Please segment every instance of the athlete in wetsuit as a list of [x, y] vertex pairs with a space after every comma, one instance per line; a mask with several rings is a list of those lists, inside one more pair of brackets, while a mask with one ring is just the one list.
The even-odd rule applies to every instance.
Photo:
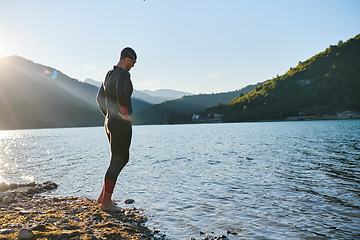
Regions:
[[98, 199], [102, 210], [115, 210], [120, 209], [112, 202], [111, 198], [116, 182], [118, 175], [129, 160], [129, 150], [131, 142], [132, 132], [132, 120], [131, 116], [132, 112], [131, 95], [133, 91], [133, 88], [129, 72], [136, 62], [137, 57], [135, 51], [130, 48], [124, 48], [121, 53], [120, 60], [114, 68], [108, 72], [104, 81], [99, 88], [96, 100], [101, 111], [105, 117], [105, 129], [111, 148], [111, 160], [106, 172], [102, 191]]

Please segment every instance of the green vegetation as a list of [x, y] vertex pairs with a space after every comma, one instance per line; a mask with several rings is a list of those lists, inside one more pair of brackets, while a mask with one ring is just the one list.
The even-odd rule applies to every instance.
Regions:
[[290, 117], [298, 116], [300, 112], [305, 115], [314, 115], [333, 114], [339, 111], [349, 110], [360, 111], [360, 34], [344, 43], [340, 40], [338, 45], [332, 46], [304, 62], [299, 62], [298, 67], [292, 68], [282, 76], [279, 76], [258, 86], [252, 91], [242, 96], [235, 98], [226, 105], [219, 104], [218, 106], [206, 109], [206, 112], [215, 112], [224, 114], [223, 121], [228, 122], [269, 120], [275, 120], [284, 119]]
[[[133, 113], [134, 124], [162, 124], [169, 123], [173, 124], [178, 123], [189, 123], [191, 119], [190, 116], [194, 113], [199, 113], [204, 112], [205, 109], [219, 104], [220, 103], [226, 103], [235, 98], [248, 92], [253, 90], [256, 85], [250, 85], [246, 87], [239, 90], [234, 91], [225, 93], [209, 94], [202, 94], [189, 96], [185, 96], [179, 99], [167, 101], [154, 105], [148, 107], [135, 112]], [[182, 119], [175, 119], [179, 117]]]
[[171, 112], [167, 117], [167, 123], [172, 124], [185, 124], [190, 122], [191, 121], [191, 117], [187, 114], [182, 114], [174, 112]]
[[[192, 114], [196, 113], [203, 118], [215, 113], [223, 115], [223, 122], [255, 121], [266, 120], [277, 120], [298, 116], [300, 112], [304, 115], [313, 115], [334, 114], [341, 111], [360, 111], [360, 34], [346, 42], [339, 41], [337, 45], [331, 46], [324, 51], [303, 62], [299, 61], [298, 67], [292, 68], [283, 75], [255, 85], [250, 85], [242, 89], [225, 93], [192, 95], [154, 105], [133, 98], [133, 114], [134, 124], [169, 124], [190, 123]], [[52, 68], [37, 64], [17, 56], [0, 59], [0, 130], [28, 128], [102, 126], [104, 118], [98, 108], [95, 99], [97, 88], [88, 84], [77, 81]]]

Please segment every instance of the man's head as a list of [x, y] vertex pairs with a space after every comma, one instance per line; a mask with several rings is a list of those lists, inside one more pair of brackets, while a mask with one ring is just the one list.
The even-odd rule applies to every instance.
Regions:
[[120, 56], [120, 60], [119, 64], [122, 65], [119, 67], [121, 67], [128, 71], [133, 67], [136, 62], [137, 56], [135, 52], [132, 48], [128, 47], [125, 47], [121, 52]]

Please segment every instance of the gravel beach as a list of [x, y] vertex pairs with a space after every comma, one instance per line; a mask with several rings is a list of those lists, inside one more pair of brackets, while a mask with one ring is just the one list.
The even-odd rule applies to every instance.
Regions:
[[165, 239], [165, 235], [161, 234], [159, 230], [151, 230], [145, 226], [146, 218], [144, 211], [134, 207], [124, 208], [118, 211], [101, 211], [99, 203], [95, 200], [84, 197], [50, 197], [39, 194], [57, 188], [57, 184], [50, 182], [45, 182], [41, 184], [32, 183], [26, 184], [9, 184], [0, 183], [0, 239], [104, 239]]

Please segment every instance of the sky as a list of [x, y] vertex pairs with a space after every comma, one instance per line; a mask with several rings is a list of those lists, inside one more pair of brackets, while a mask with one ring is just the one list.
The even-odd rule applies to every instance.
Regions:
[[31, 0], [0, 0], [0, 58], [17, 55], [43, 65], [52, 67], [75, 79], [83, 81], [87, 78], [102, 82], [107, 71], [117, 64], [120, 52], [125, 47], [131, 47], [136, 51], [138, 58], [136, 65], [130, 72], [134, 88], [138, 90], [172, 89], [197, 94], [215, 93], [233, 91], [283, 74], [292, 67], [296, 67], [299, 61], [304, 61], [332, 45], [336, 45], [340, 39], [344, 42], [360, 33], [360, 0], [354, 0], [221, 0], [136, 0], [97, 1], [87, 0]]

